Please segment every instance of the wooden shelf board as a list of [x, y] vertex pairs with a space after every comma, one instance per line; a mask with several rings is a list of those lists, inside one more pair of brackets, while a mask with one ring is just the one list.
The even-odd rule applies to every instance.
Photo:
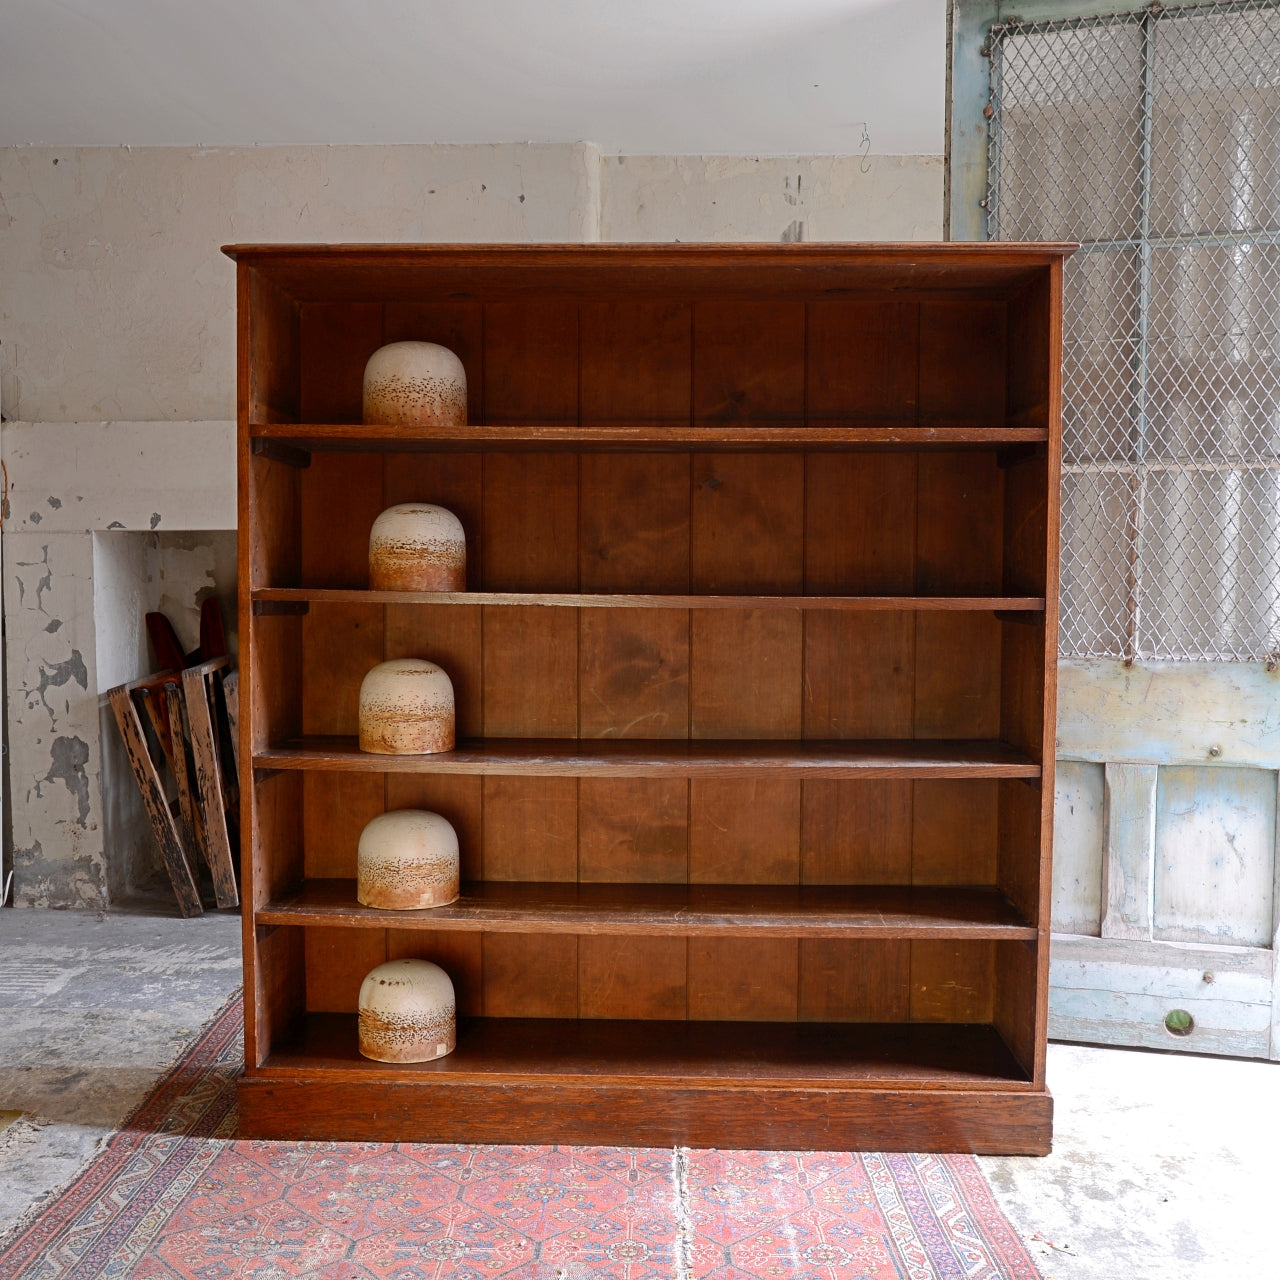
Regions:
[[597, 935], [715, 936], [832, 938], [1035, 939], [1038, 932], [997, 889], [971, 886], [840, 886], [588, 884], [505, 882], [466, 882], [456, 903], [423, 911], [388, 911], [359, 905], [354, 879], [307, 880], [297, 891], [256, 911], [257, 921], [275, 925]]
[[447, 1057], [421, 1064], [384, 1064], [363, 1058], [358, 1052], [356, 1015], [308, 1013], [293, 1039], [280, 1045], [252, 1075], [277, 1077], [337, 1075], [367, 1080], [406, 1081], [443, 1086], [500, 1080], [506, 1083], [661, 1081], [703, 1086], [718, 1084], [819, 1088], [826, 1090], [890, 1087], [897, 1089], [1030, 1089], [1030, 1079], [991, 1025], [936, 1023], [837, 1023], [653, 1021], [475, 1018], [459, 1018], [457, 1049]]
[[822, 741], [782, 740], [537, 739], [493, 738], [460, 742], [455, 750], [428, 755], [380, 755], [360, 751], [354, 737], [313, 737], [259, 751], [253, 758], [254, 769], [348, 772], [581, 777], [678, 777], [758, 778], [791, 776], [807, 778], [1039, 778], [1041, 767], [1019, 749], [999, 740], [902, 739]]
[[1045, 598], [1030, 596], [983, 596], [731, 595], [502, 592], [484, 591], [446, 592], [386, 591], [300, 587], [255, 589], [251, 594], [254, 603], [317, 604], [410, 604], [578, 608], [799, 610], [923, 612], [944, 611], [967, 612], [990, 611], [1044, 613]]
[[790, 451], [898, 447], [995, 447], [1048, 441], [1048, 427], [960, 421], [922, 424], [887, 421], [837, 421], [818, 423], [798, 420], [789, 422], [600, 422], [582, 423], [544, 422], [433, 427], [416, 427], [346, 423], [251, 423], [249, 436], [311, 451], [346, 451], [421, 450], [474, 452], [537, 450], [636, 451], [765, 450]]

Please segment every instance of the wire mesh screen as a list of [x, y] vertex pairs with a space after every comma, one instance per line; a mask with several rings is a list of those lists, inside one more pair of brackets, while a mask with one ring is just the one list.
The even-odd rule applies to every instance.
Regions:
[[995, 25], [990, 34], [988, 233], [992, 240], [1081, 240], [1064, 278], [1064, 456], [1061, 650], [1065, 655], [1216, 660], [1271, 659], [1280, 654], [1280, 8], [1255, 1], [1133, 12], [1096, 19]]

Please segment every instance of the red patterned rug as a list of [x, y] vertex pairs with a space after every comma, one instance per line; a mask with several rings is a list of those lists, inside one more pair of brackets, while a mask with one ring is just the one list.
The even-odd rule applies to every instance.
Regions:
[[448, 1146], [236, 1141], [234, 1080], [242, 1062], [238, 998], [216, 1017], [185, 1057], [67, 1191], [0, 1245], [0, 1276], [7, 1280], [287, 1280], [481, 1280], [485, 1278], [628, 1280], [773, 1280], [1038, 1280], [1040, 1273], [996, 1203], [972, 1157], [880, 1154], [733, 1152], [669, 1149]]

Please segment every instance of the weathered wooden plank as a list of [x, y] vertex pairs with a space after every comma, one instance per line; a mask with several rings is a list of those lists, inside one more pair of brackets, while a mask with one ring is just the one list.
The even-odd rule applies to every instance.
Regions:
[[1127, 760], [1161, 764], [1223, 764], [1280, 769], [1280, 667], [1270, 672], [1263, 663], [1214, 663], [1144, 662], [1128, 668], [1120, 661], [1071, 659], [1059, 661], [1058, 756], [1100, 762]]
[[1108, 763], [1105, 767], [1106, 838], [1103, 854], [1103, 908], [1100, 934], [1105, 938], [1147, 939], [1151, 937], [1157, 769], [1154, 765]]
[[185, 917], [200, 915], [203, 911], [198, 888], [192, 875], [158, 774], [147, 750], [143, 728], [126, 684], [108, 690], [108, 699], [124, 742], [126, 752], [140, 789], [162, 856], [176, 895], [180, 912]]
[[1089, 762], [1059, 761], [1055, 783], [1052, 921], [1055, 932], [1095, 936], [1100, 934], [1103, 848], [1105, 841], [1104, 766]]
[[[1169, 942], [1097, 939], [1054, 934], [1051, 951], [1049, 1035], [1057, 1039], [1265, 1058], [1269, 1050], [1272, 1009], [1272, 951], [1259, 948], [1193, 946]], [[1174, 1036], [1165, 1027], [1164, 1018], [1175, 1008], [1191, 1013], [1193, 1025], [1190, 1035]]]
[[208, 681], [213, 671], [226, 664], [228, 660], [222, 657], [184, 670], [182, 679], [192, 746], [195, 774], [206, 834], [206, 852], [213, 878], [218, 907], [234, 907], [240, 902], [226, 817], [217, 735], [212, 716]]
[[1153, 921], [1153, 936], [1169, 940], [1269, 947], [1274, 933], [1273, 900], [1276, 859], [1276, 775], [1272, 771], [1209, 767], [1161, 767], [1156, 797]]
[[183, 703], [180, 683], [176, 678], [162, 686], [172, 738], [172, 755], [169, 762], [177, 785], [179, 808], [184, 828], [184, 840], [189, 841], [189, 862], [193, 863], [197, 853], [208, 862], [208, 858], [203, 820], [194, 795], [184, 728]]

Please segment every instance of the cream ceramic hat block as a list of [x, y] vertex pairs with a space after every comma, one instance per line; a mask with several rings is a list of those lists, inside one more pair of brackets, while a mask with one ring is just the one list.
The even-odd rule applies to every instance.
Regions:
[[362, 751], [381, 754], [426, 754], [451, 750], [455, 742], [455, 709], [453, 689], [448, 676], [438, 665], [423, 659], [405, 658], [384, 662], [371, 669], [362, 680], [359, 698], [359, 746]]
[[444, 817], [431, 811], [409, 809], [383, 813], [367, 824], [360, 835], [358, 849], [357, 898], [365, 906], [383, 909], [415, 910], [445, 905], [459, 898], [459, 842], [454, 828]]
[[464, 530], [458, 518], [445, 508], [425, 503], [404, 503], [382, 511], [372, 526], [369, 548], [370, 587], [375, 590], [406, 591], [466, 591], [466, 547]]
[[361, 986], [358, 1002], [358, 1044], [361, 1055], [381, 1062], [424, 1062], [447, 1055], [456, 1047], [456, 1009], [453, 985], [447, 974], [438, 965], [418, 959], [401, 959], [382, 964], [368, 973]]
[[428, 342], [402, 341], [383, 346], [372, 354], [365, 368], [363, 383], [363, 419], [366, 424], [418, 426], [465, 426], [467, 418], [467, 381], [464, 366], [456, 354], [444, 346]]

